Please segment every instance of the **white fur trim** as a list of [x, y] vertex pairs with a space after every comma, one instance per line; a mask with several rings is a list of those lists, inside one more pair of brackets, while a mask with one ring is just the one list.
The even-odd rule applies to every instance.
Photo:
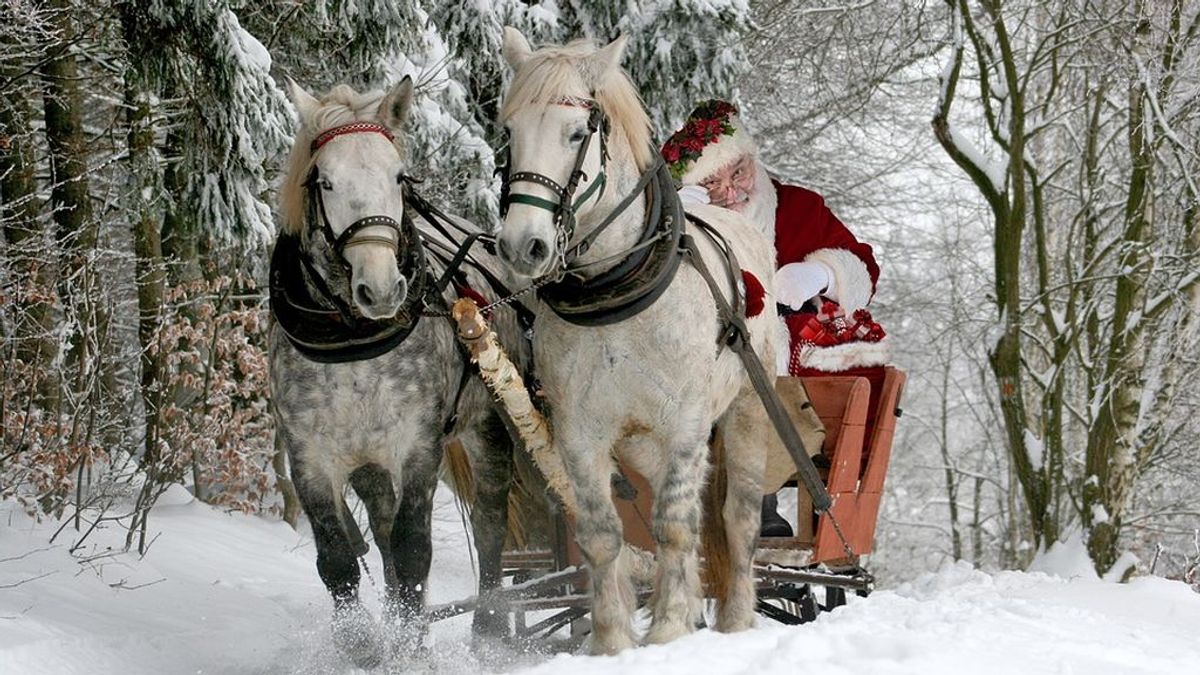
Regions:
[[873, 284], [866, 265], [860, 258], [848, 250], [826, 248], [816, 250], [804, 258], [804, 260], [823, 263], [832, 270], [834, 279], [833, 289], [829, 291], [828, 296], [839, 304], [848, 316], [868, 304], [873, 294]]
[[697, 184], [712, 174], [746, 154], [754, 156], [757, 152], [757, 145], [736, 116], [731, 116], [730, 121], [733, 128], [732, 134], [722, 136], [715, 142], [704, 147], [700, 156], [692, 162], [680, 179], [681, 185]]
[[756, 175], [754, 190], [742, 212], [770, 242], [773, 250], [775, 241], [775, 226], [778, 197], [766, 168], [759, 159], [755, 159]]
[[840, 372], [854, 368], [887, 365], [890, 357], [890, 341], [885, 338], [878, 342], [854, 342], [826, 347], [802, 346], [798, 348], [797, 359], [800, 367], [811, 368], [826, 372]]

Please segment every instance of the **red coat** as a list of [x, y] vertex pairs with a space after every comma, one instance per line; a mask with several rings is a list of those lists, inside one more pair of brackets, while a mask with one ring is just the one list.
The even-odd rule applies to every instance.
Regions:
[[[801, 187], [782, 184], [772, 179], [778, 201], [775, 217], [775, 242], [778, 267], [812, 258], [826, 264], [833, 270], [841, 298], [854, 297], [857, 304], [865, 305], [873, 294], [880, 270], [869, 244], [859, 242], [849, 230], [829, 209], [819, 194]], [[805, 362], [801, 362], [796, 349], [801, 331], [816, 313], [804, 311], [784, 316], [791, 337], [789, 371], [793, 375], [810, 375], [816, 371], [839, 372], [864, 364], [876, 365], [884, 357], [874, 344], [848, 344], [808, 351]]]
[[778, 200], [775, 217], [775, 244], [777, 252], [777, 269], [786, 264], [803, 261], [808, 255], [819, 249], [845, 249], [857, 256], [866, 266], [869, 273], [873, 291], [879, 275], [879, 268], [870, 245], [858, 241], [850, 231], [832, 212], [818, 193], [801, 187], [782, 184], [772, 179]]

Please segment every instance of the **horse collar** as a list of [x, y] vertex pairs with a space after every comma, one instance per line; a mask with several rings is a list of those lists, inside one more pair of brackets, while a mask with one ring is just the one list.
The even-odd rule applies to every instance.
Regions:
[[411, 220], [404, 218], [413, 245], [404, 248], [405, 254], [398, 262], [403, 276], [409, 280], [408, 297], [393, 319], [373, 320], [354, 315], [347, 304], [331, 291], [314, 269], [306, 274], [304, 267], [311, 267], [299, 236], [285, 235], [278, 237], [271, 259], [269, 282], [270, 311], [289, 341], [307, 359], [323, 363], [340, 363], [371, 359], [388, 352], [403, 342], [417, 326], [430, 282], [423, 249]]
[[665, 164], [659, 162], [647, 186], [646, 225], [641, 238], [631, 253], [608, 270], [595, 277], [585, 279], [575, 274], [568, 274], [558, 281], [542, 286], [538, 292], [540, 297], [559, 317], [573, 324], [587, 326], [609, 325], [630, 318], [652, 305], [671, 283], [682, 259], [679, 243], [683, 232], [684, 212], [675, 191], [669, 171]]

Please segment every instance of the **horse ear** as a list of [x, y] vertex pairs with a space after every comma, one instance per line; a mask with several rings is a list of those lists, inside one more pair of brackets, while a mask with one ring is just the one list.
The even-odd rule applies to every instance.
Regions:
[[286, 77], [290, 97], [300, 116], [302, 124], [311, 118], [320, 105], [320, 101], [309, 93], [290, 77]]
[[623, 34], [611, 43], [600, 49], [590, 58], [596, 67], [596, 72], [603, 73], [620, 68], [624, 52], [628, 42], [628, 35]]
[[520, 31], [510, 26], [504, 26], [502, 53], [505, 59], [511, 68], [515, 70], [528, 59], [532, 53], [532, 49], [528, 41]]
[[394, 131], [401, 129], [406, 121], [412, 104], [414, 85], [411, 77], [406, 75], [399, 83], [395, 85], [381, 101], [379, 105], [378, 117], [383, 124]]

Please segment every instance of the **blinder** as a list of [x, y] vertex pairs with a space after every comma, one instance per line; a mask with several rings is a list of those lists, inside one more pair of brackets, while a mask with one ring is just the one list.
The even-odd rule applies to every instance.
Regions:
[[[314, 165], [305, 184], [309, 197], [310, 215], [309, 219], [310, 229], [319, 229], [323, 237], [334, 253], [337, 260], [345, 267], [350, 266], [344, 255], [345, 249], [353, 246], [370, 243], [383, 244], [389, 246], [394, 254], [413, 242], [406, 241], [405, 231], [401, 224], [392, 217], [384, 215], [367, 216], [354, 222], [339, 235], [335, 233], [326, 212], [320, 181], [319, 169]], [[387, 227], [395, 233], [395, 238], [373, 235], [359, 235], [360, 231], [373, 227]]]
[[[610, 124], [602, 109], [591, 99], [564, 98], [554, 103], [590, 109], [587, 125], [588, 134], [581, 145], [566, 184], [562, 185], [546, 175], [530, 171], [511, 173], [511, 150], [506, 148], [504, 162], [496, 171], [502, 176], [500, 203], [500, 216], [506, 216], [510, 205], [516, 203], [525, 204], [549, 211], [553, 214], [553, 222], [559, 236], [558, 249], [562, 253], [574, 235], [576, 210], [594, 196], [598, 199], [603, 195], [606, 186], [607, 140]], [[588, 180], [586, 173], [582, 170], [592, 139], [600, 131], [600, 172], [583, 193], [575, 197], [579, 182]], [[532, 195], [511, 192], [511, 185], [518, 182], [529, 182], [548, 188], [557, 198], [557, 202]]]

